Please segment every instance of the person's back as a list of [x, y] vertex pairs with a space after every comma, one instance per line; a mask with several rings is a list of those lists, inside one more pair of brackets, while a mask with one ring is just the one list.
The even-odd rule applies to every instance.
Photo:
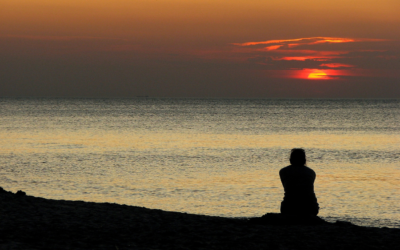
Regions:
[[293, 149], [292, 151], [290, 160], [292, 164], [280, 170], [279, 174], [284, 188], [285, 194], [284, 199], [281, 204], [281, 213], [291, 215], [318, 215], [319, 208], [314, 191], [314, 183], [316, 176], [315, 172], [310, 168], [304, 165], [306, 162], [304, 149]]

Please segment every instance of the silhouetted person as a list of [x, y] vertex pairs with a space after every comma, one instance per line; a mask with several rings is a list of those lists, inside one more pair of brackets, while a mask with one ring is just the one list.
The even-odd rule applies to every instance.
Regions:
[[314, 183], [316, 176], [315, 172], [310, 168], [306, 166], [306, 155], [304, 150], [296, 148], [291, 150], [290, 161], [291, 165], [281, 169], [279, 173], [281, 181], [283, 185], [285, 194], [281, 206], [281, 213], [285, 215], [317, 215], [319, 211], [319, 206], [314, 191]]

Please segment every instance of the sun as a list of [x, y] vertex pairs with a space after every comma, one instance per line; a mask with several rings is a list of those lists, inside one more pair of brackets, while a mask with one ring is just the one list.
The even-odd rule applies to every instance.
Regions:
[[321, 70], [315, 70], [309, 74], [307, 78], [310, 79], [327, 79], [328, 75], [326, 73]]

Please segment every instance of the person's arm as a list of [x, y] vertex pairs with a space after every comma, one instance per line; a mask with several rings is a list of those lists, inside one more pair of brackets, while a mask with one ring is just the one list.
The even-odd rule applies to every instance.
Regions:
[[314, 184], [316, 178], [316, 174], [314, 170], [311, 169], [312, 177], [312, 183]]
[[285, 185], [284, 182], [285, 184], [284, 178], [285, 180], [284, 173], [283, 169], [282, 168], [279, 172], [280, 179], [283, 187], [285, 187]]

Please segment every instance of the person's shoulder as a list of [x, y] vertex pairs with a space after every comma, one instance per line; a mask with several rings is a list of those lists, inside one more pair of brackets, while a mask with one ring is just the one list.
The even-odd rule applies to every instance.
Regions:
[[305, 166], [305, 167], [309, 173], [310, 172], [313, 173], [315, 176], [315, 171], [309, 167]]
[[280, 170], [279, 172], [280, 174], [288, 171], [289, 170], [290, 170], [291, 165], [287, 166], [281, 169]]

